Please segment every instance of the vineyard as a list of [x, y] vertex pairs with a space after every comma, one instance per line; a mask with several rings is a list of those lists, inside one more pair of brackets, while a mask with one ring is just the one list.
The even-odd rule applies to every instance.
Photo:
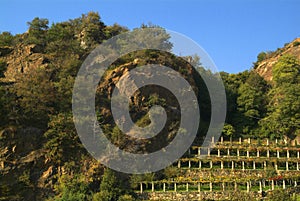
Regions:
[[162, 180], [148, 181], [144, 181], [140, 182], [136, 190], [143, 199], [158, 200], [210, 200], [230, 200], [230, 195], [239, 192], [245, 193], [258, 198], [262, 198], [272, 194], [273, 191], [280, 189], [290, 193], [296, 195], [298, 191], [298, 184], [300, 187], [300, 173], [299, 169], [300, 157], [300, 146], [283, 140], [278, 140], [270, 141], [269, 139], [259, 140], [253, 140], [249, 139], [243, 140], [241, 138], [237, 141], [223, 141], [222, 137], [219, 142], [211, 141], [211, 146], [202, 147], [192, 146], [182, 158], [167, 169], [171, 178]]

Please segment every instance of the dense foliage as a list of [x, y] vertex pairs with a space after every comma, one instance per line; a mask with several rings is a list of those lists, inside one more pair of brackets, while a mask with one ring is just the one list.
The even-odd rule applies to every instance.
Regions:
[[[36, 128], [43, 132], [41, 149], [45, 150], [45, 163], [59, 169], [54, 180], [55, 188], [49, 195], [49, 200], [81, 200], [130, 201], [136, 199], [134, 193], [128, 188], [130, 180], [135, 181], [151, 179], [155, 177], [168, 178], [177, 173], [171, 168], [153, 175], [145, 175], [138, 177], [120, 175], [99, 165], [100, 173], [96, 171], [91, 174], [96, 178], [87, 180], [80, 165], [84, 162], [96, 163], [84, 149], [76, 133], [72, 115], [72, 90], [76, 74], [87, 55], [99, 44], [112, 37], [129, 30], [117, 24], [108, 26], [103, 23], [98, 13], [91, 12], [75, 19], [50, 25], [48, 19], [35, 18], [28, 24], [29, 28], [27, 33], [15, 35], [5, 32], [0, 34], [0, 103], [0, 129], [14, 128], [18, 130], [28, 128]], [[227, 117], [223, 132], [224, 137], [236, 138], [241, 136], [256, 138], [281, 138], [288, 137], [292, 139], [300, 135], [300, 62], [296, 57], [289, 55], [283, 55], [273, 66], [273, 81], [268, 83], [253, 70], [232, 74], [221, 72], [227, 95]], [[7, 56], [13, 49], [26, 45], [34, 45], [34, 52], [43, 56], [43, 65], [23, 71], [16, 76], [14, 81], [5, 81], [5, 74], [7, 70]], [[173, 66], [187, 66], [182, 59], [174, 59], [170, 61], [166, 59], [169, 55], [148, 50], [134, 53], [125, 56], [115, 62], [110, 70], [115, 69], [138, 58], [140, 66], [154, 61]], [[201, 94], [199, 95], [201, 114], [201, 128], [195, 143], [199, 141], [209, 125], [210, 115], [210, 102], [206, 88], [200, 77], [191, 77]], [[161, 97], [157, 94], [151, 94], [146, 97], [140, 108], [131, 106], [135, 112], [132, 116], [139, 126], [145, 126], [149, 124], [149, 119], [143, 109], [158, 104], [166, 107], [167, 97]], [[118, 145], [124, 144], [120, 136], [120, 130], [111, 123], [109, 117], [99, 113], [99, 120], [106, 123], [103, 127], [109, 137]], [[20, 175], [20, 188], [30, 189], [34, 192], [38, 186], [30, 172], [23, 171]], [[172, 49], [172, 44], [168, 41], [169, 37], [165, 32], [157, 33], [157, 41], [165, 50]], [[2, 188], [0, 183], [0, 195], [9, 195], [11, 191], [16, 194], [17, 199], [22, 198], [24, 192], [15, 192], [13, 187], [6, 186]], [[201, 67], [199, 57], [195, 56], [191, 62], [208, 76], [214, 78], [214, 74]], [[263, 52], [258, 55], [258, 59], [254, 67], [268, 56]], [[181, 74], [187, 77], [192, 76], [188, 70], [183, 68], [178, 68]], [[140, 37], [138, 42], [143, 43], [143, 36]], [[105, 104], [107, 100], [97, 100]], [[172, 129], [177, 126], [174, 122]], [[152, 146], [150, 142], [147, 146]]]

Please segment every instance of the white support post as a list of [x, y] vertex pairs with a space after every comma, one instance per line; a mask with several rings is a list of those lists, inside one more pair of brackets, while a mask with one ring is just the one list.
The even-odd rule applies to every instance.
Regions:
[[202, 163], [200, 159], [199, 161], [199, 169], [203, 168], [202, 167]]
[[220, 157], [220, 149], [218, 149], [218, 157]]
[[210, 169], [214, 168], [213, 167], [213, 163], [214, 162], [210, 161]]
[[227, 149], [227, 156], [230, 156], [230, 149]]
[[189, 189], [189, 183], [186, 183], [186, 190], [188, 193]]
[[299, 161], [298, 163], [297, 161], [296, 166], [297, 171], [299, 171]]
[[253, 162], [253, 170], [257, 169], [256, 168], [256, 165], [254, 160]]
[[286, 171], [289, 171], [289, 164], [287, 160], [286, 163]]
[[274, 190], [274, 180], [271, 180], [271, 190]]
[[222, 190], [224, 193], [225, 189], [225, 184], [226, 183], [222, 182]]
[[155, 189], [154, 188], [154, 182], [152, 182], [152, 191], [153, 193]]
[[233, 171], [234, 169], [234, 161], [232, 161], [232, 166], [231, 167]]
[[237, 182], [235, 180], [234, 185], [234, 190], [237, 191]]
[[210, 148], [207, 148], [207, 156], [210, 156]]
[[267, 164], [265, 160], [264, 162], [264, 170], [268, 169], [267, 168]]
[[212, 182], [210, 182], [210, 192], [212, 192], [213, 186]]
[[267, 137], [267, 146], [269, 146], [269, 139]]
[[239, 158], [240, 154], [239, 149], [237, 149], [237, 155]]
[[143, 193], [143, 185], [144, 184], [140, 183], [140, 193]]
[[202, 148], [198, 147], [198, 156], [202, 155], [201, 154], [201, 149]]
[[166, 185], [167, 184], [163, 183], [163, 192], [166, 192]]
[[198, 183], [198, 191], [200, 194], [201, 190], [201, 185], [202, 184]]
[[242, 144], [242, 140], [240, 136], [239, 139], [239, 144]]
[[214, 146], [215, 143], [215, 139], [214, 136], [212, 136], [211, 142]]
[[247, 193], [251, 192], [250, 191], [250, 186], [248, 181], [247, 183]]
[[285, 182], [285, 180], [283, 180], [283, 189], [286, 189]]
[[249, 158], [249, 151], [247, 149], [247, 158]]
[[174, 186], [174, 192], [177, 192], [177, 183], [175, 181]]
[[280, 154], [278, 149], [277, 152], [277, 158], [280, 158]]
[[221, 136], [221, 144], [223, 144], [223, 136]]
[[257, 158], [261, 157], [260, 156], [260, 152], [261, 151], [257, 150]]
[[288, 148], [287, 151], [287, 158], [291, 157], [290, 156]]
[[245, 168], [245, 164], [243, 160], [242, 162], [242, 169], [244, 172]]
[[251, 140], [252, 139], [248, 138], [248, 144], [251, 144]]
[[262, 183], [263, 182], [259, 181], [259, 189], [260, 189], [259, 191], [261, 194], [262, 190]]
[[278, 169], [278, 165], [276, 161], [275, 163], [275, 169], [277, 172]]
[[221, 169], [225, 168], [224, 167], [224, 163], [225, 162], [221, 161]]
[[188, 167], [190, 170], [191, 166], [191, 161], [189, 159], [188, 163]]
[[267, 150], [267, 158], [271, 157], [270, 156], [270, 152], [268, 148]]

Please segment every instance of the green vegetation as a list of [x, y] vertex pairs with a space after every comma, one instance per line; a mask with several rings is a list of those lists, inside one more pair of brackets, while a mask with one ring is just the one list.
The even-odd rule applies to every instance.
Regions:
[[[192, 172], [186, 173], [173, 166], [156, 173], [141, 175], [124, 175], [103, 167], [87, 153], [79, 139], [73, 122], [72, 109], [72, 95], [74, 80], [82, 63], [95, 47], [110, 38], [128, 30], [127, 28], [116, 24], [110, 26], [105, 24], [98, 13], [90, 12], [78, 18], [49, 25], [49, 20], [37, 17], [28, 23], [28, 31], [23, 34], [13, 35], [7, 31], [0, 34], [0, 200], [41, 200], [74, 201], [86, 200], [97, 201], [129, 201], [138, 200], [135, 190], [139, 188], [140, 182], [144, 182], [149, 191], [151, 181], [163, 181], [167, 183], [166, 189], [174, 190], [174, 179], [199, 179], [199, 175], [194, 176]], [[257, 140], [257, 145], [266, 156], [265, 146], [260, 140], [264, 138], [291, 140], [300, 135], [300, 62], [296, 57], [289, 55], [282, 55], [273, 66], [273, 81], [267, 82], [254, 70], [259, 64], [279, 52], [260, 52], [253, 69], [235, 74], [221, 73], [227, 96], [227, 116], [222, 136], [231, 142], [241, 137], [250, 137]], [[130, 102], [131, 117], [138, 126], [145, 127], [151, 123], [148, 113], [150, 107], [157, 105], [164, 107], [168, 116], [165, 131], [166, 135], [159, 135], [150, 140], [146, 140], [130, 143], [130, 138], [124, 136], [113, 120], [110, 111], [110, 97], [116, 83], [125, 72], [134, 68], [148, 64], [160, 64], [174, 68], [191, 84], [198, 97], [201, 116], [200, 128], [194, 143], [195, 147], [201, 143], [209, 125], [211, 108], [209, 94], [203, 79], [196, 73], [196, 69], [209, 79], [217, 79], [214, 73], [202, 68], [200, 58], [196, 55], [184, 58], [191, 62], [193, 67], [182, 58], [163, 51], [151, 50], [141, 50], [124, 55], [113, 63], [99, 84], [96, 95], [96, 113], [106, 136], [122, 149], [135, 153], [156, 151], [173, 139], [179, 126], [178, 103], [171, 93], [152, 86], [151, 90], [141, 89], [134, 94]], [[161, 49], [168, 50], [172, 48], [169, 35], [162, 29], [153, 35], [137, 35], [137, 41], [131, 45], [143, 44], [146, 37], [153, 37]], [[232, 200], [250, 200], [252, 195], [243, 193], [243, 188], [228, 196]], [[288, 199], [289, 195], [286, 191], [275, 190], [270, 196], [270, 200]], [[255, 148], [242, 144], [241, 153]], [[272, 170], [264, 172], [270, 177], [277, 175], [276, 171]], [[215, 164], [207, 175], [215, 175]], [[186, 187], [182, 184], [178, 186], [178, 191], [184, 191]], [[209, 161], [203, 161], [203, 167], [210, 167]], [[204, 183], [203, 189], [210, 190], [209, 183]], [[196, 191], [197, 187], [194, 182], [189, 188]], [[141, 28], [157, 27], [153, 25], [142, 25]], [[157, 182], [153, 185], [163, 189], [161, 183]], [[292, 168], [296, 169], [295, 161], [291, 159]], [[122, 49], [122, 41], [114, 44]], [[218, 184], [214, 188], [221, 191], [222, 186]], [[299, 178], [298, 172], [290, 178]], [[220, 159], [214, 159], [213, 163], [219, 163]], [[273, 155], [277, 148], [271, 147]], [[189, 160], [182, 157], [183, 164]], [[256, 169], [263, 171], [262, 166]], [[194, 168], [196, 160], [192, 160]], [[142, 144], [138, 149], [136, 144]], [[221, 177], [215, 176], [215, 181]], [[230, 145], [232, 149], [236, 145]], [[248, 175], [248, 179], [254, 175]], [[292, 45], [297, 46], [299, 42]]]

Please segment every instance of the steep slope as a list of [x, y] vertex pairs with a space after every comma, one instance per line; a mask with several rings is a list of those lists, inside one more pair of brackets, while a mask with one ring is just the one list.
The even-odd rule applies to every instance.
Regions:
[[273, 78], [272, 73], [272, 68], [273, 66], [278, 60], [282, 55], [288, 54], [296, 56], [299, 60], [300, 58], [300, 38], [296, 38], [296, 39], [291, 42], [292, 43], [287, 43], [284, 47], [280, 48], [273, 52], [267, 52], [262, 60], [256, 63], [255, 71], [260, 75], [266, 80], [268, 81], [272, 81]]

